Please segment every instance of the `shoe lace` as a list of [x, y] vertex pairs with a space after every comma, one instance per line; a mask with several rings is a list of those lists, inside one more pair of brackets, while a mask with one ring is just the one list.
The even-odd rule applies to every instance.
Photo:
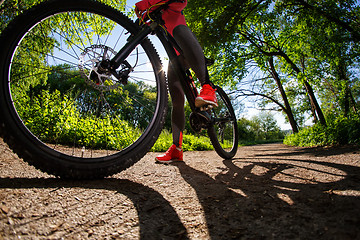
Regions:
[[215, 90], [209, 85], [204, 85], [200, 91], [200, 94], [205, 95], [210, 95], [214, 94]]
[[216, 88], [215, 90], [212, 86], [208, 85], [203, 85], [202, 89], [200, 91], [199, 97], [203, 98], [207, 98], [211, 101], [216, 104], [217, 107], [217, 101], [218, 103], [216, 95]]
[[173, 144], [165, 153], [166, 155], [171, 154], [174, 149], [176, 149], [176, 145]]

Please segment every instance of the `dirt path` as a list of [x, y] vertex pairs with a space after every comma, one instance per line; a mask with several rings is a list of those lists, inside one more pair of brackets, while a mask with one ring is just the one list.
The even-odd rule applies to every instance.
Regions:
[[360, 239], [360, 152], [358, 148], [350, 147], [323, 149], [309, 149], [288, 147], [280, 144], [275, 144], [241, 147], [235, 159], [231, 161], [224, 161], [217, 156], [215, 152], [185, 152], [185, 163], [166, 165], [155, 164], [153, 160], [156, 153], [149, 153], [139, 162], [128, 170], [103, 180], [91, 181], [66, 181], [49, 176], [36, 170], [17, 158], [0, 139], [0, 239], [145, 239]]

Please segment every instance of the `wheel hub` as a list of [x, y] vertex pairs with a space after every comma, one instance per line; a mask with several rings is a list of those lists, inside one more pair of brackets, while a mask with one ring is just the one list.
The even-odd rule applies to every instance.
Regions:
[[110, 60], [112, 56], [116, 55], [116, 51], [111, 48], [104, 45], [92, 45], [86, 48], [80, 55], [79, 60], [78, 67], [86, 83], [92, 87], [100, 91], [110, 91], [119, 88], [120, 84], [110, 71]]

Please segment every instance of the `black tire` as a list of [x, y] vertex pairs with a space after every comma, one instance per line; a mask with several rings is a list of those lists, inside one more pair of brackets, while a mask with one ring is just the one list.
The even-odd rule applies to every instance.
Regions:
[[216, 86], [216, 92], [218, 103], [218, 107], [214, 108], [210, 111], [211, 113], [211, 123], [208, 129], [208, 134], [214, 148], [218, 155], [225, 159], [230, 159], [234, 157], [237, 151], [238, 147], [238, 134], [237, 121], [231, 102], [229, 98], [222, 88]]
[[78, 179], [87, 179], [102, 178], [124, 170], [142, 158], [150, 149], [158, 138], [164, 124], [167, 107], [167, 87], [165, 75], [158, 55], [148, 38], [126, 59], [133, 69], [124, 63], [119, 67], [124, 70], [133, 70], [129, 75], [128, 85], [121, 84], [108, 73], [99, 74], [94, 78], [92, 69], [97, 67], [98, 60], [111, 58], [121, 47], [131, 35], [139, 31], [139, 27], [121, 12], [98, 2], [89, 0], [52, 0], [41, 3], [20, 15], [2, 32], [0, 39], [0, 134], [11, 148], [28, 163], [45, 172], [65, 178]]

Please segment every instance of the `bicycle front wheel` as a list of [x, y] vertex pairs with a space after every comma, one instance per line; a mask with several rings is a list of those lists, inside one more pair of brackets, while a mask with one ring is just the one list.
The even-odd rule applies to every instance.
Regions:
[[101, 69], [100, 62], [108, 61], [139, 31], [139, 27], [122, 13], [108, 6], [95, 1], [83, 0], [51, 0], [42, 3], [20, 15], [3, 32], [0, 39], [0, 73], [1, 135], [13, 150], [26, 161], [43, 171], [66, 178], [99, 178], [113, 174], [129, 167], [145, 155], [155, 142], [163, 127], [167, 106], [167, 87], [165, 75], [158, 54], [148, 39], [144, 40], [119, 67], [118, 72], [121, 78], [116, 78], [110, 73]]
[[216, 85], [216, 94], [218, 102], [218, 107], [211, 109], [211, 123], [208, 129], [208, 134], [213, 146], [215, 150], [222, 158], [226, 159], [230, 159], [234, 157], [237, 151], [238, 147], [238, 133], [237, 122], [235, 114], [231, 103], [229, 98], [222, 88]]

